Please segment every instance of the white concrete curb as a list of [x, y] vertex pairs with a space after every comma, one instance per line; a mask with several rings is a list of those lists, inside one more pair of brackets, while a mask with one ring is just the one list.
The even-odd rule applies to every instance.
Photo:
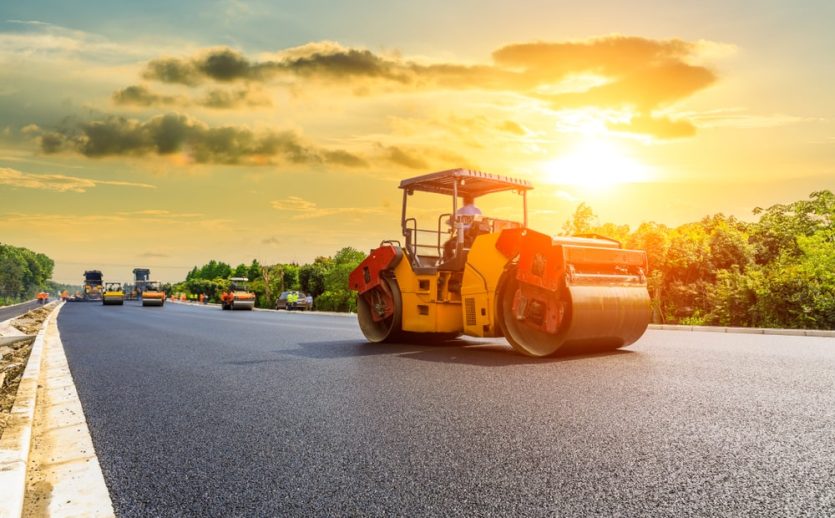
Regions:
[[823, 337], [835, 337], [835, 331], [831, 330], [791, 329], [767, 328], [724, 327], [706, 326], [673, 325], [665, 324], [650, 324], [648, 328], [655, 330], [685, 331], [698, 332], [732, 333], [745, 334], [780, 335]]
[[8, 424], [0, 441], [0, 488], [3, 488], [3, 497], [0, 501], [0, 518], [18, 518], [22, 512], [26, 482], [26, 472], [31, 442], [37, 392], [41, 369], [47, 325], [55, 316], [63, 303], [62, 301], [44, 321], [36, 337], [19, 386]]
[[110, 517], [115, 515], [112, 503], [89, 430], [86, 419], [70, 370], [58, 328], [57, 315], [46, 328], [44, 355], [30, 449], [26, 488], [24, 498], [23, 517], [55, 516]]

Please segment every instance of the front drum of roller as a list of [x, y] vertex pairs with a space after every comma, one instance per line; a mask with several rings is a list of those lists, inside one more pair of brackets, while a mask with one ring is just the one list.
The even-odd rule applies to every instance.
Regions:
[[[631, 344], [641, 337], [649, 323], [651, 314], [649, 294], [645, 286], [612, 286], [598, 285], [570, 286], [561, 292], [568, 306], [558, 333], [547, 333], [516, 318], [513, 311], [513, 297], [519, 286], [514, 269], [507, 271], [500, 282], [498, 291], [497, 308], [500, 326], [506, 339], [516, 351], [529, 356], [542, 357], [557, 354], [585, 354], [613, 350]], [[548, 295], [559, 296], [555, 293]]]

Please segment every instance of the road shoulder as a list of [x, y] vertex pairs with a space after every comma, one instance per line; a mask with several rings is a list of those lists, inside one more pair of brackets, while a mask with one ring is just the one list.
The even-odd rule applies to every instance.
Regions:
[[114, 516], [113, 507], [95, 451], [80, 401], [70, 372], [57, 324], [59, 308], [48, 323], [46, 330], [43, 363], [40, 376], [31, 447], [28, 464], [23, 516], [74, 516], [97, 517]]

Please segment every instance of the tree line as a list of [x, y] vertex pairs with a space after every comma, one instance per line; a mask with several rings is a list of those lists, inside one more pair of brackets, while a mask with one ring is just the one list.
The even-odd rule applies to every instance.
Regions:
[[0, 243], [0, 305], [7, 305], [33, 298], [37, 292], [50, 289], [49, 279], [52, 275], [54, 267], [54, 261], [44, 254], [21, 247], [17, 247]]
[[314, 308], [323, 311], [356, 311], [356, 295], [348, 289], [348, 274], [365, 258], [365, 254], [351, 247], [345, 247], [331, 257], [319, 256], [311, 263], [301, 265], [294, 263], [267, 265], [262, 265], [255, 259], [249, 264], [242, 263], [234, 267], [221, 261], [212, 260], [200, 267], [195, 266], [187, 275], [184, 281], [170, 286], [167, 292], [182, 293], [192, 299], [202, 294], [212, 302], [218, 302], [221, 293], [229, 288], [232, 277], [247, 277], [249, 281], [249, 289], [256, 294], [256, 303], [258, 307], [273, 308], [280, 294], [285, 291], [301, 291], [314, 297]]
[[757, 220], [749, 223], [723, 214], [708, 216], [699, 221], [673, 227], [653, 222], [644, 223], [632, 232], [628, 226], [609, 223], [599, 224], [591, 208], [584, 203], [579, 205], [572, 218], [563, 227], [564, 233], [596, 233], [620, 240], [625, 247], [646, 250], [649, 263], [648, 278], [654, 321], [675, 324], [789, 328], [835, 329], [835, 195], [828, 190], [812, 192], [808, 199], [752, 210]]

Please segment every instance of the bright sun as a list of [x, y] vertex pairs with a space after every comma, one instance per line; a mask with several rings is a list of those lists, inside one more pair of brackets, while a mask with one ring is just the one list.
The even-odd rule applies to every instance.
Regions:
[[555, 184], [570, 185], [600, 189], [611, 187], [624, 183], [647, 181], [651, 176], [649, 168], [630, 156], [628, 152], [617, 143], [598, 135], [593, 136], [589, 135], [585, 137], [573, 150], [566, 155], [544, 164], [543, 168], [547, 181]]

